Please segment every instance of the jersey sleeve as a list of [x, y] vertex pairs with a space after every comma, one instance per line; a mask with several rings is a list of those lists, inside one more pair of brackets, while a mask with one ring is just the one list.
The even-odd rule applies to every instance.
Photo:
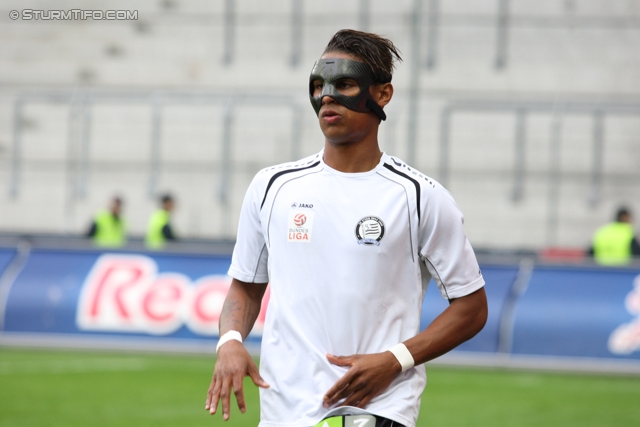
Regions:
[[234, 249], [230, 268], [227, 274], [238, 280], [250, 283], [265, 283], [269, 282], [268, 267], [268, 250], [265, 242], [260, 215], [260, 207], [264, 184], [264, 173], [258, 173], [254, 178], [247, 191], [242, 206], [239, 221], [236, 243]]
[[470, 294], [484, 286], [484, 281], [476, 257], [463, 229], [464, 218], [453, 198], [447, 190], [436, 184], [434, 188], [429, 188], [423, 193], [422, 216], [419, 231], [419, 249], [421, 258], [439, 289], [443, 298], [451, 300]]

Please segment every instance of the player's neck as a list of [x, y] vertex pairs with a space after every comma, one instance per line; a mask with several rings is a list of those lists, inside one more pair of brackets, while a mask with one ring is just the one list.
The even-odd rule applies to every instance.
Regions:
[[324, 162], [330, 167], [341, 172], [348, 173], [357, 173], [370, 171], [376, 167], [380, 161], [382, 154], [378, 144], [377, 139], [370, 141], [361, 141], [360, 143], [340, 144], [333, 144], [327, 141], [325, 142], [324, 157]]

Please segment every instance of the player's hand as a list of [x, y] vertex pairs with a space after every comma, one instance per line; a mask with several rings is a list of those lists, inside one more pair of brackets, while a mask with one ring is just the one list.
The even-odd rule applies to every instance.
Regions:
[[228, 420], [230, 415], [230, 400], [232, 389], [235, 395], [238, 407], [243, 414], [246, 410], [246, 405], [244, 397], [243, 380], [245, 376], [250, 376], [253, 382], [260, 387], [267, 388], [270, 386], [260, 377], [258, 368], [244, 347], [240, 342], [232, 340], [221, 346], [218, 352], [218, 358], [214, 370], [211, 383], [208, 390], [205, 407], [212, 415], [217, 412], [219, 402], [222, 401], [222, 412], [223, 420]]
[[323, 405], [328, 408], [338, 403], [342, 406], [351, 406], [363, 408], [374, 398], [386, 390], [402, 368], [393, 354], [388, 352], [364, 355], [336, 356], [327, 354], [327, 358], [332, 364], [340, 366], [348, 366], [349, 370], [325, 393]]

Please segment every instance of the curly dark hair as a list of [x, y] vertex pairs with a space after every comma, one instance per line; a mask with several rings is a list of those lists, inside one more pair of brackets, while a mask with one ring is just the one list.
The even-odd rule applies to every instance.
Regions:
[[340, 52], [353, 55], [359, 58], [371, 68], [377, 81], [381, 83], [386, 83], [391, 81], [396, 61], [402, 61], [399, 49], [394, 45], [392, 41], [376, 34], [347, 29], [344, 29], [337, 32], [328, 43], [323, 53], [324, 54], [331, 52]]

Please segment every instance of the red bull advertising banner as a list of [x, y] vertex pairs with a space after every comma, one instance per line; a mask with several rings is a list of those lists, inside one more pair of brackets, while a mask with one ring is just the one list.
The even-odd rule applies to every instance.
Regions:
[[628, 322], [622, 324], [614, 330], [609, 339], [609, 347], [610, 351], [616, 354], [627, 355], [640, 351], [640, 274], [634, 278], [634, 287], [625, 299], [625, 306], [627, 310], [634, 318]]
[[[172, 254], [159, 252], [137, 253], [35, 249], [21, 256], [16, 250], [0, 249], [0, 338], [25, 337], [37, 340], [43, 337], [72, 337], [76, 345], [84, 340], [102, 340], [116, 349], [122, 342], [167, 343], [174, 347], [196, 342], [214, 348], [219, 334], [218, 323], [231, 280], [227, 273], [231, 259], [230, 255]], [[454, 351], [460, 354], [486, 354], [569, 357], [640, 361], [640, 268], [602, 268], [591, 266], [555, 266], [535, 265], [525, 274], [519, 264], [487, 264], [481, 262], [489, 305], [489, 315], [486, 326], [478, 335]], [[449, 305], [431, 282], [423, 304], [421, 328], [425, 328]], [[258, 319], [246, 343], [255, 349], [259, 347], [270, 295], [268, 287]]]
[[640, 337], [638, 301], [638, 285], [640, 281], [639, 269], [623, 268], [555, 266], [541, 265], [534, 268], [525, 291], [515, 304], [511, 353], [521, 355], [534, 355], [599, 358], [631, 359], [640, 360]]
[[[231, 282], [229, 276], [219, 274], [203, 276], [193, 281], [181, 272], [158, 272], [158, 264], [150, 257], [138, 255], [106, 255], [99, 256], [81, 288], [76, 314], [76, 326], [83, 331], [132, 332], [160, 335], [169, 335], [184, 327], [196, 335], [209, 336], [218, 335], [218, 324], [223, 303]], [[269, 294], [263, 299], [263, 308], [256, 322], [254, 333], [261, 334]]]
[[[85, 336], [152, 337], [210, 341], [214, 346], [218, 333], [218, 323], [224, 300], [231, 284], [231, 278], [226, 274], [230, 263], [230, 256], [218, 256], [74, 252], [37, 250], [30, 254], [24, 266], [10, 287], [4, 311], [3, 331], [13, 333], [40, 333], [71, 334]], [[260, 340], [270, 293], [267, 289], [259, 316], [249, 339]]]

